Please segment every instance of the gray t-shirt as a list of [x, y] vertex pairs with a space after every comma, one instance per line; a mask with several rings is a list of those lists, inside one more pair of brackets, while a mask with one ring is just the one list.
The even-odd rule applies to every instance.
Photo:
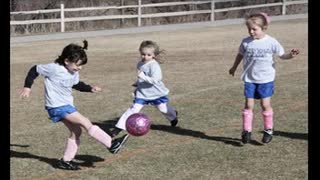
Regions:
[[273, 56], [276, 55], [280, 56], [284, 54], [284, 50], [281, 44], [274, 38], [268, 35], [264, 35], [266, 36], [261, 39], [253, 39], [252, 37], [248, 37], [243, 39], [239, 48], [239, 52], [243, 57], [243, 72], [241, 76], [241, 79], [246, 82], [257, 83], [266, 83], [274, 81], [276, 72], [274, 63]]
[[139, 61], [136, 68], [142, 71], [138, 76], [137, 85], [136, 95], [136, 98], [139, 98], [148, 100], [152, 100], [168, 95], [169, 91], [165, 86], [163, 82], [162, 81], [162, 72], [159, 64], [156, 60], [152, 60], [146, 63], [146, 64], [141, 61]]
[[77, 72], [73, 73], [70, 73], [65, 67], [56, 63], [51, 63], [47, 64], [43, 64], [37, 65], [37, 72], [46, 79], [44, 80], [45, 92], [45, 106], [48, 107], [57, 107], [65, 105], [69, 105], [74, 106], [73, 101], [72, 90], [72, 86], [78, 83], [79, 81], [79, 73]]

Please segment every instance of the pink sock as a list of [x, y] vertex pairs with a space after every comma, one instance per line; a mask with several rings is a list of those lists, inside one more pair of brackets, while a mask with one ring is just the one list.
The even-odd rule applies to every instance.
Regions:
[[273, 129], [273, 110], [267, 110], [269, 111], [264, 111], [262, 112], [264, 123], [264, 129]]
[[246, 131], [251, 132], [252, 130], [253, 113], [253, 111], [248, 109], [244, 109], [242, 112], [243, 127], [243, 131]]
[[68, 138], [68, 140], [67, 140], [65, 149], [63, 159], [65, 161], [71, 161], [75, 156], [77, 152], [79, 144], [80, 144], [80, 140], [76, 140], [78, 141]]
[[108, 134], [104, 132], [101, 128], [95, 125], [94, 125], [90, 127], [88, 131], [89, 135], [91, 136], [104, 145], [108, 148], [110, 148], [112, 139], [111, 138]]

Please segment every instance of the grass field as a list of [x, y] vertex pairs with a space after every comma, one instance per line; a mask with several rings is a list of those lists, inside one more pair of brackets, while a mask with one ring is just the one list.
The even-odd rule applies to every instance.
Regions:
[[232, 180], [244, 179], [277, 180], [293, 180], [308, 179], [308, 60], [308, 20], [300, 20], [272, 22], [267, 32], [279, 40], [287, 51], [292, 48], [299, 48], [301, 54], [291, 61], [276, 60], [277, 74], [275, 85], [275, 93], [272, 99], [272, 103], [275, 114], [275, 132], [273, 141], [268, 145], [261, 144], [262, 132], [262, 122], [259, 102], [256, 101], [252, 144], [242, 145], [240, 138], [241, 128], [241, 111], [244, 105], [243, 84], [239, 78], [242, 68], [238, 68], [234, 78], [227, 73], [233, 63], [241, 39], [248, 35], [245, 25], [234, 25], [163, 32], [157, 32], [129, 35], [119, 35], [89, 38], [88, 63], [81, 71], [81, 79], [88, 83], [101, 86], [104, 90], [99, 94], [74, 92], [76, 106], [81, 113], [107, 131], [113, 126], [117, 119], [132, 103], [132, 84], [135, 80], [135, 66], [139, 57], [138, 48], [141, 41], [149, 39], [158, 42], [161, 47], [166, 50], [165, 62], [162, 66], [164, 82], [170, 90], [170, 104], [178, 110], [180, 121], [177, 128], [171, 128], [168, 122], [154, 107], [147, 106], [142, 110], [152, 118], [151, 131], [144, 137], [130, 137], [125, 147], [116, 155], [110, 154], [103, 146], [83, 132], [80, 149], [76, 158], [83, 169], [79, 171], [66, 171], [54, 168], [57, 160], [61, 158], [68, 132], [62, 123], [55, 124], [50, 121], [44, 108], [43, 82], [41, 76], [36, 80], [32, 88], [31, 98], [24, 100], [20, 99], [18, 94], [23, 85], [25, 76], [32, 65], [52, 62], [60, 54], [63, 47], [72, 42], [81, 44], [82, 39], [45, 41], [19, 44], [11, 47], [10, 74], [10, 143], [11, 159], [10, 175], [13, 180], [34, 179], [38, 180], [51, 179], [84, 179], [88, 180], [105, 179], [137, 179]]

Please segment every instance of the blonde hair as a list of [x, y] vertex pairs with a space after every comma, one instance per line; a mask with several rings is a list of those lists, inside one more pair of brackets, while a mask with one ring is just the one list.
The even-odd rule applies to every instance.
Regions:
[[270, 22], [270, 19], [266, 13], [260, 12], [262, 13], [258, 13], [252, 14], [245, 18], [246, 20], [246, 24], [247, 26], [252, 25], [257, 25], [262, 28], [260, 29], [266, 30]]
[[142, 41], [142, 43], [141, 43], [139, 48], [140, 54], [144, 48], [153, 48], [154, 50], [154, 55], [155, 55], [154, 59], [160, 63], [163, 63], [164, 61], [161, 55], [162, 54], [164, 54], [164, 50], [160, 49], [159, 45], [155, 42], [150, 40], [144, 40], [146, 41]]

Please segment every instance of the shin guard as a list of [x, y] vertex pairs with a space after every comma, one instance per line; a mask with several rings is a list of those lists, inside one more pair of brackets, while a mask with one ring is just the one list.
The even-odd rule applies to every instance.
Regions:
[[95, 125], [93, 125], [89, 128], [88, 133], [88, 134], [98, 141], [104, 145], [108, 148], [112, 147], [111, 146], [111, 144], [112, 138], [105, 132], [99, 127]]
[[246, 131], [251, 132], [252, 130], [253, 113], [253, 111], [248, 109], [244, 109], [242, 112], [243, 127], [243, 131]]
[[76, 154], [78, 149], [78, 145], [80, 144], [80, 140], [77, 140], [77, 141], [73, 139], [68, 138], [64, 152], [63, 159], [65, 161], [70, 161], [74, 158]]
[[273, 129], [273, 110], [269, 110], [267, 111], [263, 111], [262, 113], [264, 124], [264, 128], [265, 130], [269, 129]]

